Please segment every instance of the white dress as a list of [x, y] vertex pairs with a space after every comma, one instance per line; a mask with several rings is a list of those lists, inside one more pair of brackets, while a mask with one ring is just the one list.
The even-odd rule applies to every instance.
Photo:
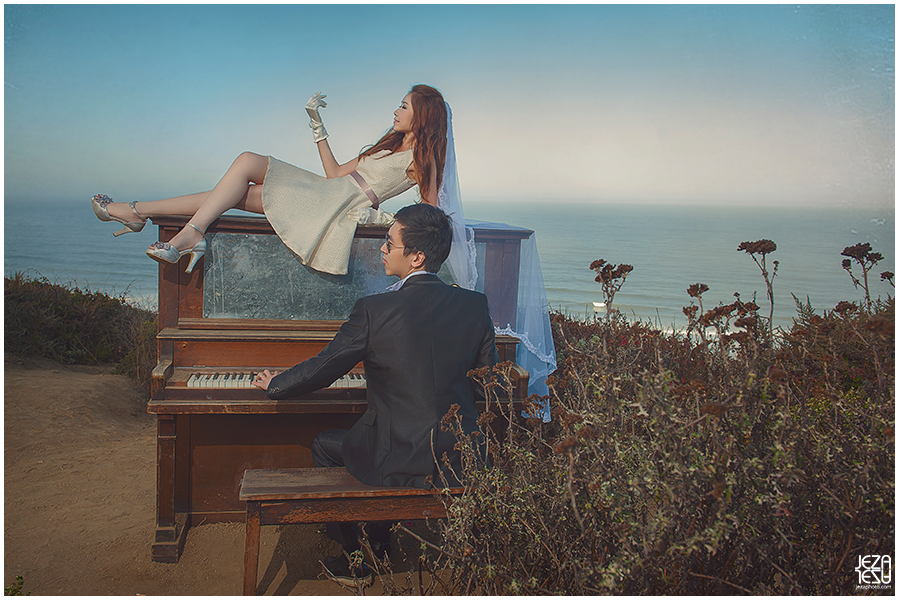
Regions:
[[[299, 257], [301, 262], [318, 271], [341, 275], [347, 273], [349, 257], [357, 222], [345, 216], [349, 210], [373, 206], [372, 202], [352, 176], [328, 179], [270, 156], [262, 191], [262, 202], [266, 217], [283, 243]], [[416, 182], [408, 177], [407, 171], [413, 161], [412, 150], [391, 153], [385, 150], [360, 160], [356, 170], [369, 185], [381, 203], [411, 188]]]

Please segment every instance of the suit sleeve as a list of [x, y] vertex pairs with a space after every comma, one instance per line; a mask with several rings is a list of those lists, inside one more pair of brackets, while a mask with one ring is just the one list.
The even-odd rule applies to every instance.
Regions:
[[490, 315], [486, 297], [484, 297], [484, 312], [485, 330], [480, 344], [476, 367], [492, 366], [499, 362], [499, 357], [495, 342], [495, 334], [493, 324]]
[[360, 299], [356, 304], [348, 320], [340, 328], [333, 339], [318, 355], [303, 362], [278, 375], [272, 379], [266, 392], [268, 397], [274, 400], [279, 400], [325, 388], [347, 373], [364, 358], [368, 344], [368, 319], [364, 299]]
[[[495, 342], [495, 334], [492, 320], [491, 320], [487, 304], [486, 297], [484, 304], [485, 325], [481, 340], [479, 344], [478, 353], [476, 357], [474, 368], [493, 366], [499, 362], [499, 357]], [[485, 391], [483, 385], [475, 380], [470, 379], [476, 400], [485, 401]]]

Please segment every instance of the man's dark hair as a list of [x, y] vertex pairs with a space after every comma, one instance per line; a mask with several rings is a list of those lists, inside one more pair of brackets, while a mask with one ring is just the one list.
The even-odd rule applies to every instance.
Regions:
[[416, 251], [422, 251], [425, 257], [424, 269], [429, 272], [436, 273], [449, 255], [452, 241], [452, 226], [449, 218], [442, 210], [427, 204], [423, 203], [408, 206], [401, 209], [396, 213], [394, 218], [402, 227], [401, 235], [404, 246], [404, 256]]

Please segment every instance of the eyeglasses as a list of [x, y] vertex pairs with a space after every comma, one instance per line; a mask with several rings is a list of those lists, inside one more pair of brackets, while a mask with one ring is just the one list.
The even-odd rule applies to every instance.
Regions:
[[407, 246], [403, 245], [403, 246], [392, 244], [389, 233], [389, 232], [385, 234], [384, 241], [388, 253], [395, 249], [401, 248], [403, 249], [407, 249], [411, 252], [421, 252], [414, 247]]
[[406, 248], [398, 245], [393, 245], [390, 239], [390, 235], [389, 232], [385, 234], [384, 240], [386, 248], [388, 253], [395, 249], [400, 248]]

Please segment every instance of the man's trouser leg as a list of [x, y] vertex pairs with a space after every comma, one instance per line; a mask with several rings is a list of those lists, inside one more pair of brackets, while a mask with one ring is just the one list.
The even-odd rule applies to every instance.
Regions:
[[[311, 448], [315, 467], [345, 467], [342, 449], [343, 439], [349, 431], [342, 429], [332, 429], [320, 433], [315, 439]], [[348, 554], [360, 548], [359, 537], [359, 530], [356, 522], [350, 523], [326, 523], [326, 533], [329, 538], [339, 543]], [[366, 532], [373, 551], [380, 559], [389, 549], [391, 522], [371, 522], [366, 524]]]

